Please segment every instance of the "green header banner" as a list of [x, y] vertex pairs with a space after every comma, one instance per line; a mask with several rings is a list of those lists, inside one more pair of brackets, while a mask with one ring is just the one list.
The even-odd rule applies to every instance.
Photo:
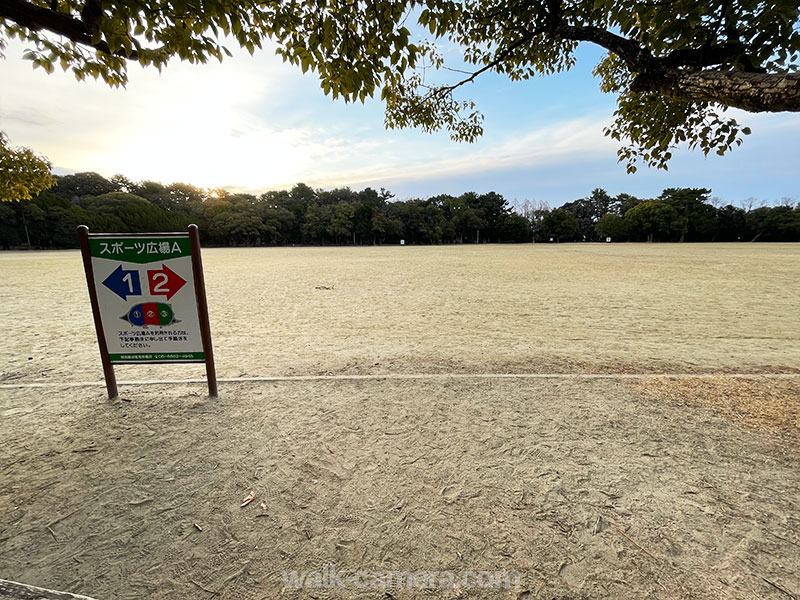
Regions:
[[183, 236], [177, 234], [173, 236], [161, 236], [157, 237], [147, 236], [140, 237], [130, 236], [117, 236], [109, 235], [89, 236], [90, 255], [94, 258], [103, 258], [117, 261], [142, 264], [187, 256], [191, 256], [191, 245], [188, 235]]

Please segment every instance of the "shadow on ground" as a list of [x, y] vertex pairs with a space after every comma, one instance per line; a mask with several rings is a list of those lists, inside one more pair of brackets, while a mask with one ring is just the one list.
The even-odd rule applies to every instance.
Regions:
[[[692, 406], [625, 381], [513, 380], [441, 380], [431, 381], [345, 381], [224, 384], [220, 400], [205, 400], [200, 386], [124, 388], [123, 400], [107, 401], [98, 390], [0, 390], [0, 478], [0, 577], [101, 598], [218, 598], [244, 600], [275, 598], [524, 598], [528, 589], [532, 597], [783, 598], [800, 595], [800, 452], [793, 432], [752, 428], [702, 406]], [[519, 587], [486, 589], [467, 571], [519, 572]], [[311, 588], [331, 564], [340, 577], [336, 587]], [[388, 589], [385, 573], [420, 573], [419, 578]], [[291, 572], [310, 572], [303, 590], [294, 589], [285, 578]], [[799, 398], [798, 384], [789, 379], [782, 384], [790, 397]], [[255, 499], [244, 508], [239, 506], [252, 491]]]

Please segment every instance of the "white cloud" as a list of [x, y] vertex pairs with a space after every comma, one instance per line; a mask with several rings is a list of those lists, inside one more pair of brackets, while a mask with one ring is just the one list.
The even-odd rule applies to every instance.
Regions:
[[522, 134], [514, 132], [483, 139], [474, 144], [457, 144], [447, 140], [428, 138], [428, 143], [405, 143], [365, 149], [370, 153], [368, 162], [360, 164], [351, 158], [337, 162], [330, 159], [317, 165], [315, 172], [309, 172], [303, 181], [323, 187], [347, 184], [352, 185], [401, 181], [413, 181], [475, 174], [522, 167], [539, 167], [593, 156], [614, 155], [615, 145], [602, 135], [602, 129], [605, 122], [599, 119], [581, 118], [555, 124]]

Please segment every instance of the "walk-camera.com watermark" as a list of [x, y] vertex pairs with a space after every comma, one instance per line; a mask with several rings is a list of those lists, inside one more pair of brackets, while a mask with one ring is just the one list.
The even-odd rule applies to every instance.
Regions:
[[283, 571], [281, 575], [284, 587], [288, 589], [325, 589], [344, 588], [367, 589], [399, 589], [403, 588], [424, 589], [452, 589], [456, 588], [467, 589], [473, 588], [484, 589], [514, 589], [520, 587], [520, 574], [515, 571], [481, 571], [475, 570], [453, 571], [372, 571], [361, 570], [353, 572], [338, 571], [335, 564], [328, 564], [319, 569], [310, 571]]

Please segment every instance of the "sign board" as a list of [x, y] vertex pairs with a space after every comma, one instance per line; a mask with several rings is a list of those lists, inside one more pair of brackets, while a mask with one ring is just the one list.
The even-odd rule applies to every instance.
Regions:
[[201, 336], [192, 269], [189, 233], [164, 236], [145, 235], [141, 236], [89, 235], [89, 244], [96, 291], [109, 357], [112, 363], [192, 362], [205, 362]]
[[79, 226], [78, 231], [109, 397], [118, 395], [113, 364], [160, 363], [206, 363], [210, 396], [217, 396], [216, 379], [205, 295], [198, 228], [191, 224], [187, 233], [105, 234], [90, 234], [87, 227]]

